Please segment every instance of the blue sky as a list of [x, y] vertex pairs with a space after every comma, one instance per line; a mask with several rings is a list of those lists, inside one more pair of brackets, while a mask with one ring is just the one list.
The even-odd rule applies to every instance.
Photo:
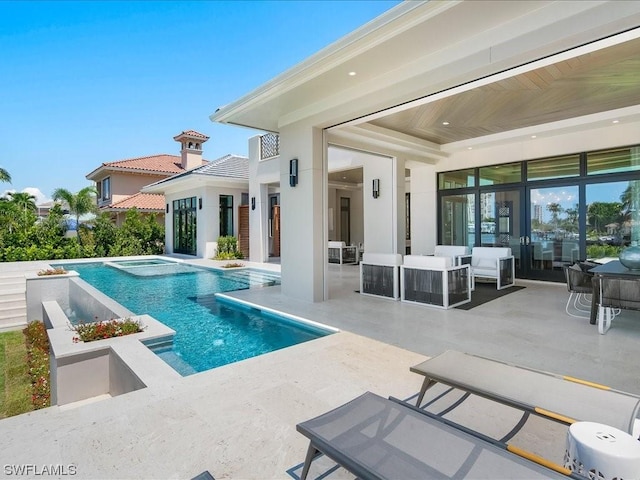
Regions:
[[49, 198], [55, 188], [61, 187], [76, 191], [88, 185], [85, 175], [104, 162], [162, 153], [179, 154], [179, 145], [171, 138], [183, 130], [194, 129], [212, 137], [204, 146], [204, 157], [211, 160], [229, 153], [247, 155], [247, 138], [259, 133], [252, 130], [212, 123], [208, 117], [218, 107], [235, 100], [396, 5], [399, 1], [256, 1], [134, 2], [130, 1], [0, 2], [0, 56], [2, 67], [0, 78], [2, 125], [0, 129], [0, 166], [12, 174], [12, 184], [0, 184], [0, 193], [6, 189], [29, 192]]

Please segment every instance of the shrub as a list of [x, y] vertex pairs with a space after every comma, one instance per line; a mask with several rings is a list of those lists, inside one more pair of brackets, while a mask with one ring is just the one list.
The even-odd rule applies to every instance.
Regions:
[[113, 319], [106, 321], [90, 323], [82, 322], [70, 327], [72, 331], [76, 332], [77, 336], [74, 336], [73, 341], [76, 342], [80, 341], [87, 342], [116, 337], [142, 332], [145, 328], [139, 320], [133, 320], [129, 317], [121, 320]]
[[244, 264], [235, 262], [231, 263], [228, 263], [224, 265], [222, 265], [222, 268], [239, 268], [244, 267]]
[[238, 250], [237, 238], [233, 236], [219, 236], [217, 244], [217, 251], [216, 255], [213, 259], [220, 260], [227, 260], [238, 259], [245, 258], [241, 251]]
[[27, 358], [28, 370], [32, 387], [32, 402], [35, 409], [44, 408], [50, 406], [50, 379], [49, 356], [49, 342], [46, 330], [44, 324], [40, 321], [31, 321], [23, 331], [27, 347]]
[[39, 276], [44, 276], [59, 275], [66, 274], [67, 272], [64, 268], [58, 267], [59, 268], [48, 269], [39, 271], [37, 274]]

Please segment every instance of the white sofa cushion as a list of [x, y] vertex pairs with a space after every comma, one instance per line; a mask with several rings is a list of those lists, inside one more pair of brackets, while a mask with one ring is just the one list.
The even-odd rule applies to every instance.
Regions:
[[472, 252], [472, 257], [485, 258], [498, 258], [510, 256], [512, 255], [511, 248], [505, 247], [473, 247]]
[[421, 255], [408, 255], [404, 257], [404, 266], [408, 267], [443, 270], [452, 267], [452, 261], [450, 257], [423, 256]]
[[495, 269], [497, 266], [497, 258], [483, 257], [472, 257], [472, 266], [475, 267], [489, 269]]
[[469, 247], [465, 246], [449, 245], [436, 245], [434, 252], [434, 256], [448, 257], [455, 258], [456, 256], [469, 254]]
[[400, 254], [380, 253], [374, 253], [364, 252], [362, 263], [367, 264], [387, 266], [400, 266], [402, 263], [402, 257]]

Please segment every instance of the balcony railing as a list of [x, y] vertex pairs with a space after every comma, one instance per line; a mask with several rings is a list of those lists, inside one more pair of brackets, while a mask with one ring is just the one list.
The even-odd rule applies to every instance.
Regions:
[[262, 160], [278, 156], [279, 154], [279, 135], [272, 133], [268, 133], [261, 136], [260, 139], [260, 160]]

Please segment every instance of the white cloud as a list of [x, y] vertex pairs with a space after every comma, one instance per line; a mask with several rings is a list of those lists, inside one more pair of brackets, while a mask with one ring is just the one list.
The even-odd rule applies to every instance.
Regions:
[[[29, 193], [35, 197], [35, 203], [39, 205], [43, 203], [51, 201], [53, 199], [48, 198], [39, 188], [35, 187], [25, 187], [21, 192]], [[17, 191], [14, 189], [8, 189], [3, 192], [0, 196], [3, 197], [7, 197], [9, 193], [13, 193]]]

